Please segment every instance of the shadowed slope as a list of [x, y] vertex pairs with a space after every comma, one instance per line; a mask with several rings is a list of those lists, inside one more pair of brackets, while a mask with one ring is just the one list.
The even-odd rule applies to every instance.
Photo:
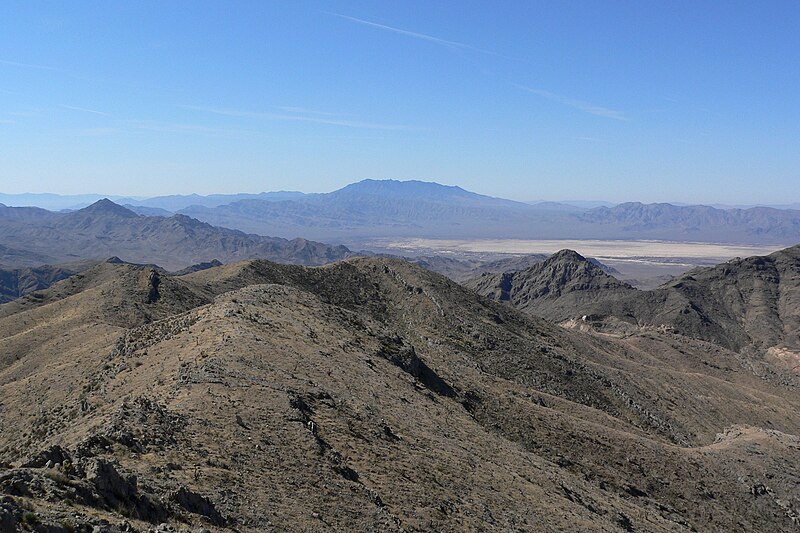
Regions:
[[706, 340], [736, 351], [752, 352], [784, 367], [800, 364], [800, 296], [800, 245], [765, 256], [732, 260], [710, 268], [698, 268], [676, 278], [656, 289], [645, 291], [636, 290], [604, 274], [574, 252], [563, 252], [542, 264], [512, 275], [488, 275], [468, 281], [465, 285], [495, 300], [507, 300], [525, 312], [559, 321], [587, 317], [594, 327], [611, 332], [630, 332], [642, 327], [666, 328], [689, 337]]
[[521, 271], [486, 274], [465, 282], [466, 286], [485, 296], [495, 300], [508, 301], [521, 310], [557, 321], [561, 321], [573, 317], [584, 306], [597, 300], [613, 300], [636, 291], [632, 287], [604, 272], [597, 264], [570, 250], [562, 250], [543, 261]]

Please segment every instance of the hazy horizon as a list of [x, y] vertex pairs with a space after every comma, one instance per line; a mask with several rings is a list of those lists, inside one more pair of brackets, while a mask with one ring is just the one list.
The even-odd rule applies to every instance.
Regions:
[[[733, 208], [768, 207], [796, 209], [800, 204], [796, 202], [768, 203], [741, 203], [733, 204], [702, 202], [690, 203], [666, 200], [657, 202], [643, 202], [634, 198], [619, 202], [610, 201], [605, 199], [577, 198], [566, 199], [560, 198], [544, 199], [540, 198], [528, 199], [511, 198], [463, 189], [467, 191], [496, 198], [511, 200], [529, 204], [546, 203], [555, 203], [586, 208], [597, 207], [603, 205], [611, 206], [626, 203], [641, 203], [645, 204], [658, 203], [669, 204], [679, 206], [710, 206], [722, 209]], [[54, 196], [62, 199], [89, 197], [106, 198], [118, 203], [125, 200], [143, 201], [159, 197], [182, 196], [197, 196], [201, 197], [214, 196], [256, 195], [260, 194], [279, 193], [324, 194], [338, 191], [341, 187], [335, 189], [322, 191], [276, 190], [240, 191], [230, 193], [214, 192], [207, 194], [200, 194], [193, 191], [182, 193], [149, 196], [143, 195], [108, 194], [101, 192], [83, 192], [71, 194], [62, 194], [50, 192], [30, 192], [10, 193], [0, 190], [0, 203], [4, 203], [7, 197], [49, 197]], [[33, 202], [25, 204], [5, 204], [15, 207], [42, 207], [47, 208], [47, 202]], [[421, 180], [392, 180], [401, 182], [418, 181], [425, 183], [447, 186], [451, 185]], [[76, 208], [80, 206], [76, 204], [66, 208]], [[96, 200], [87, 200], [86, 205]], [[345, 185], [351, 185], [358, 182], [354, 182]]]

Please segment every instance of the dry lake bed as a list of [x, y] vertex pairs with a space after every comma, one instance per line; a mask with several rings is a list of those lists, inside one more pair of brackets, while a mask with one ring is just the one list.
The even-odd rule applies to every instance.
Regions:
[[643, 288], [654, 285], [697, 266], [710, 266], [733, 258], [768, 254], [786, 247], [782, 245], [766, 246], [641, 240], [637, 241], [607, 240], [540, 240], [494, 239], [455, 240], [409, 238], [376, 240], [364, 244], [372, 249], [400, 255], [449, 255], [454, 257], [475, 256], [499, 256], [533, 254], [551, 254], [566, 248], [574, 250], [587, 257], [595, 258], [619, 271], [621, 277]]

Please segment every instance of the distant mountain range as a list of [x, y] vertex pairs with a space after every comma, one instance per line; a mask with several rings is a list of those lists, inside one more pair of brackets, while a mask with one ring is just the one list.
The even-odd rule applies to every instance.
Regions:
[[[8, 194], [0, 192], [0, 203], [11, 206], [24, 207], [38, 207], [50, 210], [76, 210], [87, 206], [101, 199], [106, 198], [126, 206], [159, 208], [172, 213], [185, 208], [196, 205], [214, 207], [231, 203], [241, 200], [253, 199], [273, 201], [294, 200], [309, 196], [317, 196], [324, 193], [305, 193], [297, 191], [273, 191], [271, 192], [201, 195], [195, 193], [183, 195], [168, 195], [149, 197], [135, 197], [115, 195], [88, 194], [63, 195], [51, 193], [28, 193]], [[572, 208], [589, 209], [600, 207], [614, 207], [620, 203], [598, 200], [548, 200], [530, 200], [522, 203], [541, 207], [558, 206], [567, 210]], [[778, 209], [787, 209], [800, 210], [800, 202], [776, 204], [727, 204], [715, 203], [707, 205], [719, 209], [748, 209], [754, 207], [768, 207]], [[669, 202], [673, 205], [678, 206], [698, 205], [682, 202]], [[398, 183], [436, 183], [411, 180]], [[390, 182], [395, 180], [364, 180]]]
[[457, 238], [582, 239], [659, 240], [759, 244], [792, 244], [800, 242], [800, 211], [761, 207], [746, 209], [720, 209], [704, 206], [676, 206], [669, 204], [624, 203], [616, 206], [587, 209], [555, 203], [528, 204], [475, 194], [456, 187], [448, 187], [432, 183], [365, 180], [328, 194], [310, 195], [284, 201], [243, 200], [215, 207], [194, 206], [183, 209], [182, 213], [213, 224], [250, 232], [290, 237], [299, 235], [330, 242], [358, 243], [364, 240], [389, 237], [403, 238], [414, 237], [449, 239]]
[[244, 233], [240, 231], [216, 227], [181, 214], [168, 217], [140, 215], [107, 199], [103, 199], [83, 209], [66, 213], [54, 212], [36, 208], [13, 208], [0, 205], [0, 265], [13, 268], [62, 263], [84, 259], [102, 259], [112, 256], [118, 256], [126, 261], [137, 263], [155, 263], [170, 270], [176, 270], [198, 263], [215, 259], [226, 262], [252, 258], [267, 258], [275, 262], [317, 265], [351, 256], [351, 251], [342, 246], [331, 246], [304, 239], [289, 240]]
[[[663, 240], [747, 244], [768, 244], [789, 245], [800, 242], [800, 204], [768, 207], [727, 208], [695, 205], [624, 203], [616, 205], [599, 202], [547, 202], [525, 203], [472, 193], [461, 188], [420, 181], [364, 180], [330, 193], [307, 194], [295, 191], [201, 196], [196, 194], [165, 196], [146, 199], [111, 198], [136, 213], [149, 216], [169, 216], [178, 213], [215, 225], [257, 234], [289, 238], [301, 237], [354, 245], [376, 238], [407, 238], [470, 239], [474, 238]], [[55, 195], [0, 195], [0, 201], [10, 205], [29, 203], [55, 209], [58, 204], [67, 209], [86, 202], [95, 196], [59, 197]]]
[[200, 195], [196, 194], [159, 196], [147, 198], [96, 194], [62, 195], [47, 193], [0, 194], [0, 203], [10, 206], [23, 207], [38, 207], [50, 210], [77, 210], [103, 199], [108, 199], [122, 205], [145, 208], [155, 208], [171, 214], [183, 208], [195, 205], [214, 207], [246, 199], [276, 200], [293, 199], [304, 195], [304, 193], [291, 191], [253, 193]]

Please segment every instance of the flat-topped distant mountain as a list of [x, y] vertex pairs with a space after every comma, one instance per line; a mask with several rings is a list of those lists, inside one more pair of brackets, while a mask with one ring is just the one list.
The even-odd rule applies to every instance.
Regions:
[[[478, 295], [444, 277], [394, 258], [352, 258], [317, 268], [248, 260], [173, 277], [154, 267], [107, 261], [0, 307], [0, 524], [3, 530], [92, 531], [491, 531], [795, 531], [800, 482], [800, 405], [795, 378], [765, 380], [730, 350], [686, 337], [649, 331], [621, 337], [569, 330]], [[558, 287], [559, 270], [542, 269]], [[551, 263], [565, 265], [578, 257], [555, 257]]]
[[489, 225], [498, 231], [517, 218], [536, 209], [526, 204], [472, 193], [460, 188], [419, 181], [365, 180], [330, 193], [309, 195], [295, 200], [278, 201], [245, 200], [214, 208], [190, 207], [180, 212], [216, 224], [250, 231], [269, 232], [278, 235], [305, 235], [315, 239], [319, 235], [326, 235], [335, 240], [355, 236], [390, 236], [405, 235], [424, 236], [432, 233], [439, 237], [463, 235], [476, 232], [478, 237], [485, 233], [477, 228], [481, 225]]
[[194, 264], [215, 259], [226, 262], [252, 258], [265, 258], [280, 262], [313, 265], [322, 264], [353, 255], [344, 246], [332, 246], [300, 238], [290, 240], [244, 233], [240, 231], [216, 227], [184, 215], [165, 217], [140, 215], [107, 199], [103, 199], [83, 209], [65, 213], [48, 211], [37, 208], [10, 208], [0, 205], [0, 263], [10, 267], [38, 266], [44, 263], [55, 264], [84, 259], [100, 259], [116, 256], [133, 263], [156, 263], [170, 270], [175, 270]]
[[645, 239], [702, 242], [764, 244], [793, 244], [800, 241], [800, 211], [759, 207], [747, 209], [716, 209], [712, 207], [630, 203], [609, 207], [602, 206], [589, 209], [549, 202], [530, 204], [476, 194], [460, 188], [419, 181], [365, 180], [330, 193], [308, 195], [280, 201], [248, 199], [214, 207], [189, 206], [179, 212], [216, 225], [240, 229], [244, 231], [289, 237], [299, 235], [328, 241], [356, 243], [360, 240], [383, 237], [543, 239], [610, 239], [633, 240]]

